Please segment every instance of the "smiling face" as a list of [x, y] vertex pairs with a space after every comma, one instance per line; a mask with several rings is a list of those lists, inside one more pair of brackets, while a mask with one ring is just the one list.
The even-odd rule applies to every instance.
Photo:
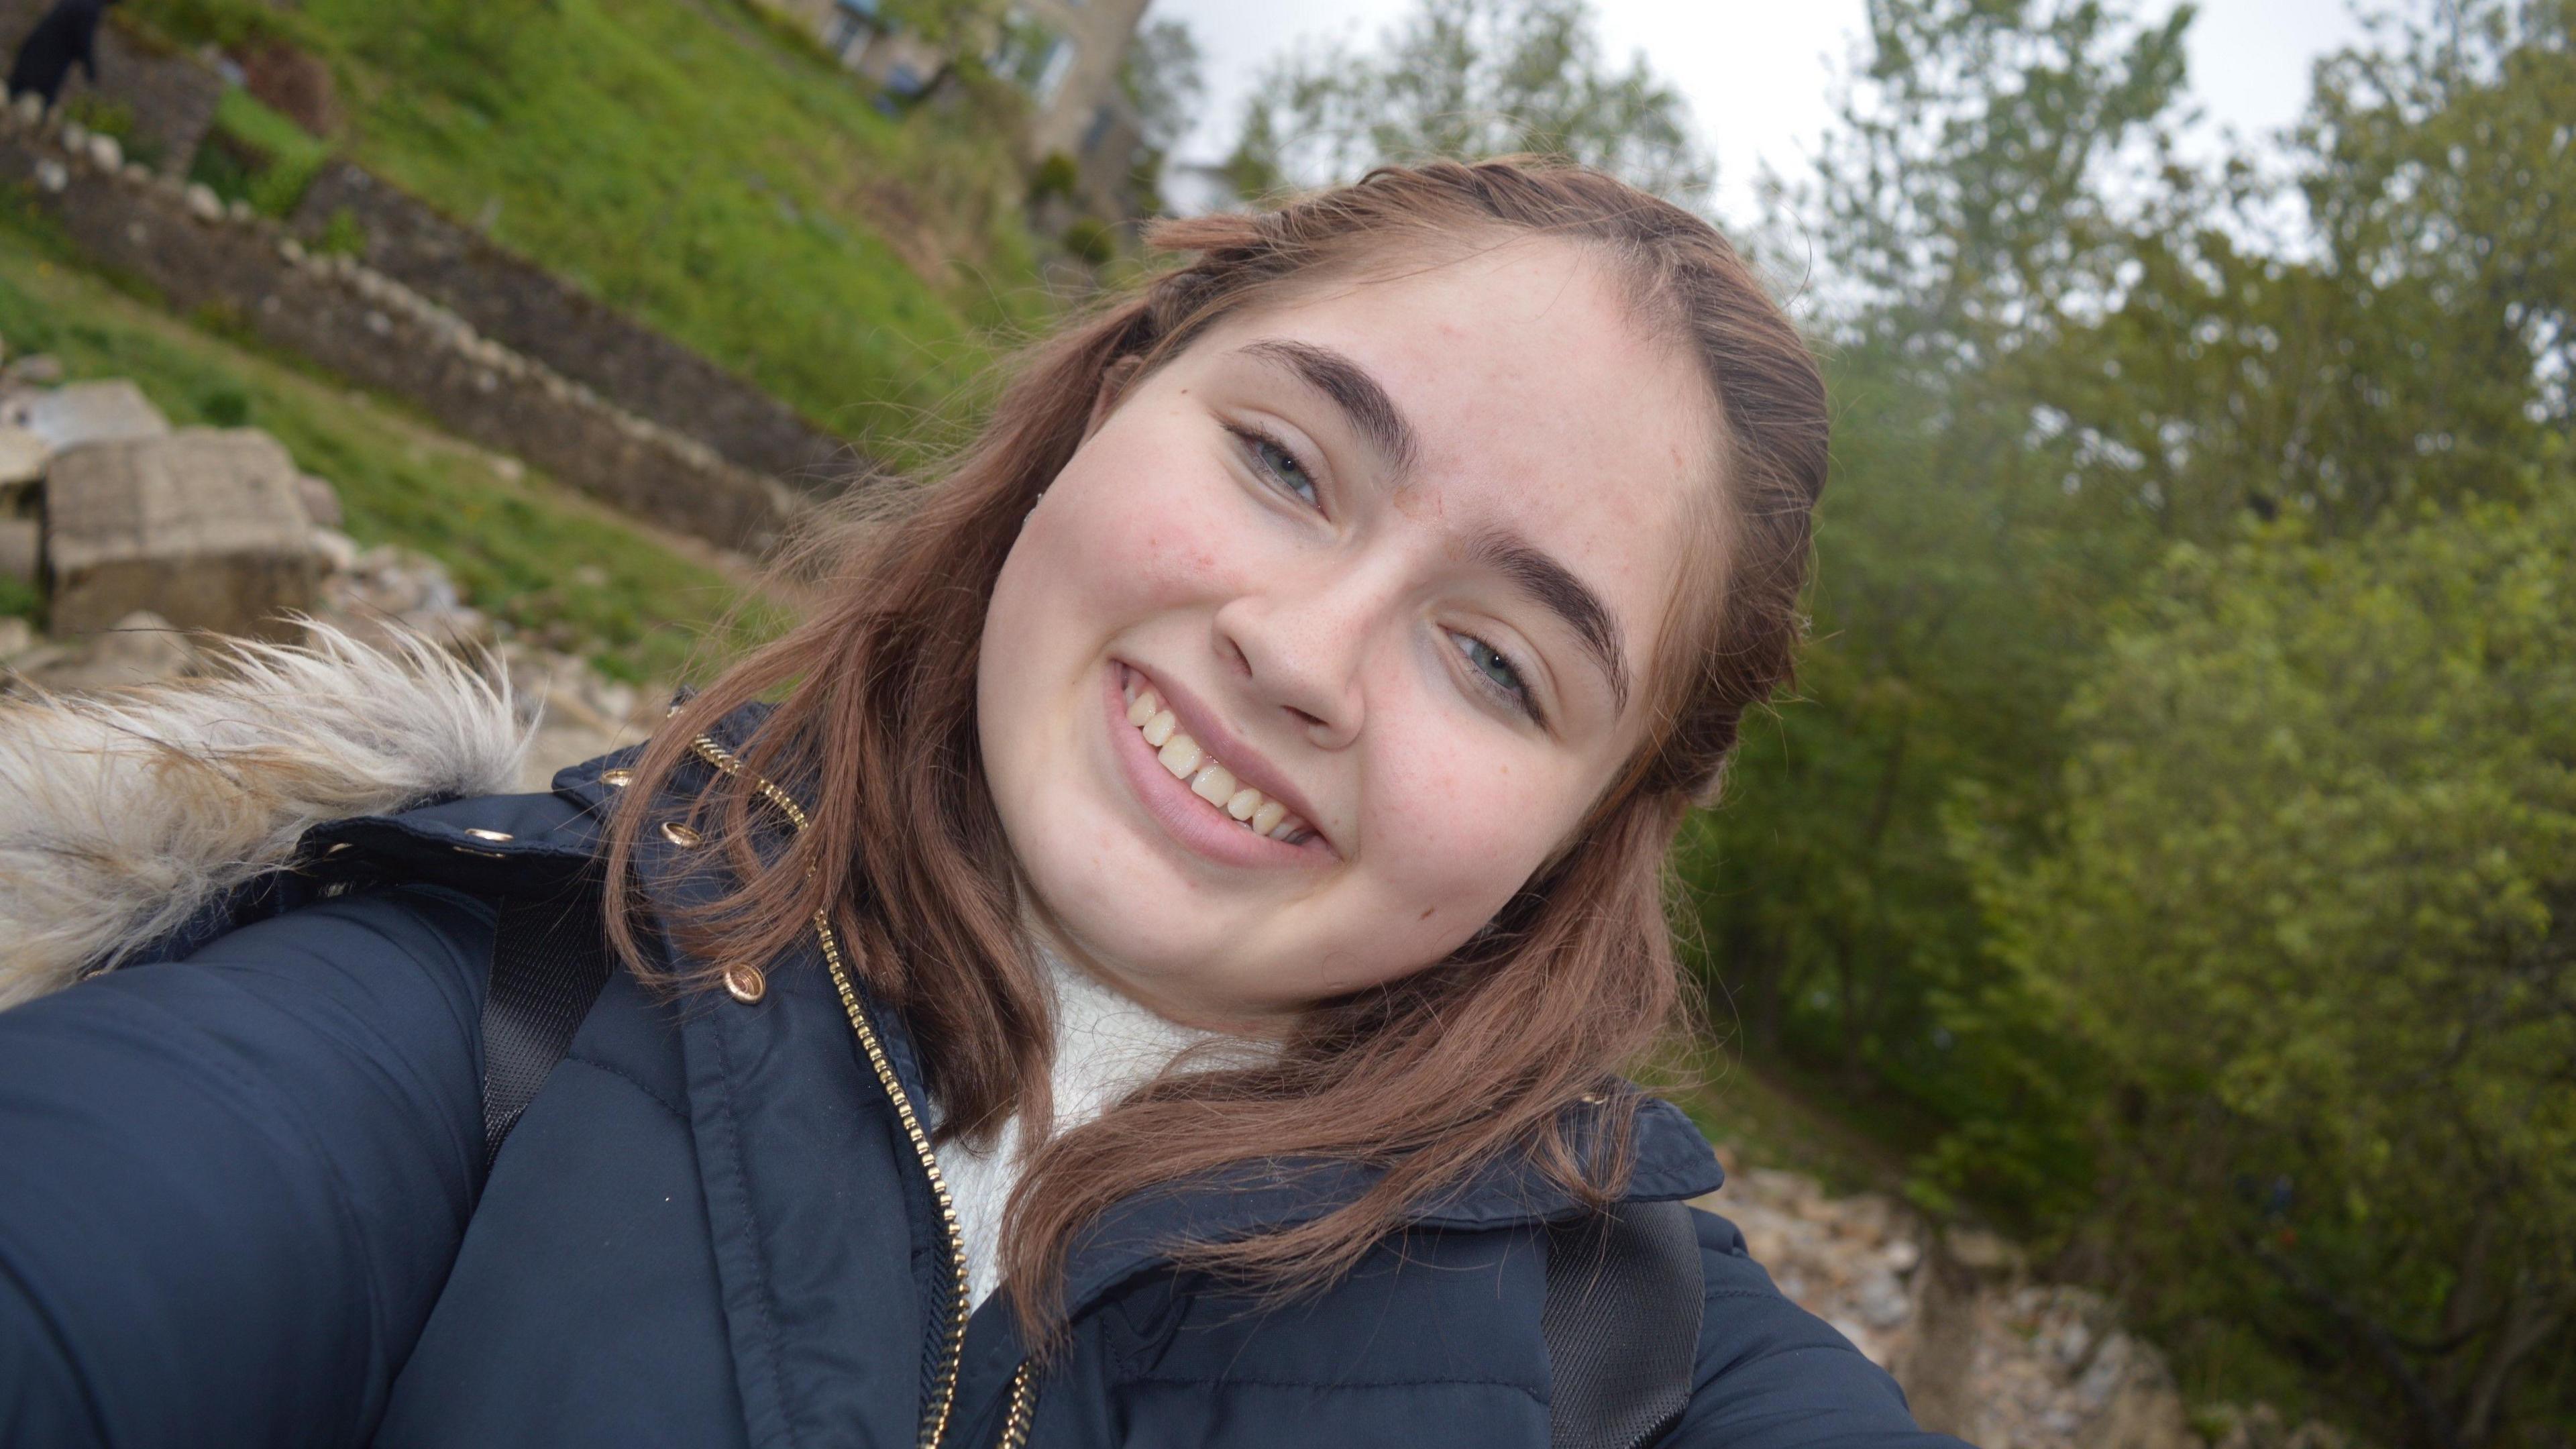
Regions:
[[1646, 665], [1687, 556], [1694, 490], [1708, 489], [1714, 402], [1689, 358], [1643, 329], [1618, 283], [1594, 257], [1562, 241], [1526, 239], [1386, 280], [1357, 281], [1221, 323], [1119, 397], [1045, 493], [999, 574], [985, 620], [977, 685], [981, 754], [1039, 927], [1094, 973], [1172, 1019], [1223, 1029], [1274, 1032], [1311, 1003], [1435, 964], [1492, 917], [1571, 834], [1645, 734]]

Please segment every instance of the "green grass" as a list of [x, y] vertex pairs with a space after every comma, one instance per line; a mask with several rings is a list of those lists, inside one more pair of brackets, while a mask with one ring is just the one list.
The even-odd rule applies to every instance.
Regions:
[[1802, 1092], [1798, 1086], [1775, 1071], [1745, 1061], [1732, 1050], [1701, 1041], [1671, 1050], [1639, 1075], [1649, 1087], [1684, 1108], [1703, 1132], [1745, 1165], [1798, 1171], [1816, 1179], [1836, 1196], [1871, 1190], [1902, 1195], [1906, 1174], [1904, 1158]]
[[[397, 543], [441, 560], [472, 604], [522, 634], [590, 657], [605, 673], [630, 680], [678, 680], [742, 591], [715, 571], [586, 498], [531, 471], [514, 482], [480, 449], [458, 442], [391, 405], [190, 327], [74, 266], [23, 207], [0, 196], [0, 334], [13, 354], [43, 351], [57, 356], [73, 379], [121, 377], [132, 379], [176, 425], [258, 426], [281, 439], [303, 469], [333, 481], [345, 506], [345, 530], [362, 544]], [[750, 624], [754, 631], [777, 627], [777, 615], [764, 610]]]
[[219, 99], [212, 131], [193, 162], [192, 179], [203, 181], [225, 199], [242, 199], [264, 215], [282, 218], [292, 213], [307, 187], [331, 155], [331, 147], [303, 131], [292, 120], [257, 101], [245, 89], [228, 88]]
[[995, 352], [994, 336], [1043, 319], [1050, 306], [1036, 284], [1035, 250], [1019, 214], [1024, 186], [1005, 140], [1020, 124], [1006, 95], [992, 87], [952, 113], [929, 107], [898, 120], [878, 113], [856, 81], [812, 48], [787, 44], [734, 0], [314, 0], [286, 10], [258, 0], [134, 0], [134, 17], [187, 45], [287, 40], [330, 64], [349, 120], [337, 143], [364, 164], [620, 308], [678, 337], [797, 407], [817, 424], [900, 457], [926, 420], [951, 417]]

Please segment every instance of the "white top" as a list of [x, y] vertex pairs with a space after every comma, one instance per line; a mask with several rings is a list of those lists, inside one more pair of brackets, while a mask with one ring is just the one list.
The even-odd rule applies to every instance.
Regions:
[[[1079, 970], [1040, 943], [1037, 953], [1054, 996], [1055, 1040], [1051, 1072], [1054, 1130], [1060, 1134], [1090, 1121], [1159, 1074], [1186, 1049], [1219, 1038], [1219, 1034], [1173, 1023]], [[967, 1259], [970, 1307], [979, 1306], [998, 1285], [1000, 1236], [1005, 1208], [1021, 1171], [1020, 1122], [1015, 1116], [1002, 1127], [988, 1153], [954, 1140], [934, 1150], [957, 1212]], [[1227, 1064], [1219, 1056], [1210, 1065]]]

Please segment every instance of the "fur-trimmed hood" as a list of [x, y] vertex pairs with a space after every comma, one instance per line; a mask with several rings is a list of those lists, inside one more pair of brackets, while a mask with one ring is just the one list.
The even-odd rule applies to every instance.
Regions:
[[508, 791], [527, 752], [531, 731], [517, 719], [506, 682], [480, 674], [432, 642], [411, 637], [373, 648], [317, 622], [300, 648], [237, 642], [201, 677], [72, 697], [45, 694], [0, 701], [0, 1009], [58, 988], [177, 928], [214, 897], [289, 861], [305, 831], [329, 819], [396, 811], [431, 799]]

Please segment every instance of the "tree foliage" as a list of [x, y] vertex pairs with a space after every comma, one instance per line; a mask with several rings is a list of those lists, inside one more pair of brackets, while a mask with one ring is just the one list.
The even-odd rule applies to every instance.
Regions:
[[2279, 524], [2223, 549], [2182, 546], [2104, 648], [2064, 719], [2074, 747], [2047, 851], [1971, 846], [2001, 960], [2088, 1065], [2085, 1124], [2105, 1165], [2097, 1232], [2118, 1256], [2163, 1270], [2138, 1279], [2132, 1298], [2149, 1312], [2258, 1314], [2320, 1362], [2348, 1358], [2427, 1443], [2489, 1443], [2530, 1356], [2562, 1335], [2576, 1298], [2576, 587], [2576, 477], [2553, 468], [2547, 500], [2526, 510], [2494, 503], [2319, 544], [2304, 525]]
[[1135, 110], [1145, 143], [1167, 154], [1192, 128], [1205, 91], [1201, 49], [1187, 24], [1176, 19], [1156, 19], [1140, 26], [1121, 70], [1121, 90]]
[[1337, 42], [1304, 49], [1271, 66], [1256, 81], [1227, 171], [1246, 196], [1354, 179], [1371, 165], [1443, 157], [1471, 158], [1516, 153], [1561, 154], [1618, 174], [1643, 188], [1689, 203], [1702, 198], [1715, 172], [1693, 129], [1686, 102], [1637, 55], [1619, 69], [1603, 57], [1589, 0], [1419, 0], [1370, 52]]
[[2576, 1331], [2569, 1327], [2570, 993], [2548, 956], [2571, 938], [2563, 714], [2576, 521], [2569, 507], [2576, 297], [2566, 221], [2576, 168], [2576, 5], [2566, 0], [2421, 0], [2318, 68], [2308, 113], [2289, 133], [2194, 162], [2181, 11], [2091, 0], [1878, 0], [1814, 176], [1778, 187], [1767, 249], [1810, 270], [1838, 413], [1802, 696], [1750, 730], [1728, 805], [1693, 822], [1686, 859], [1712, 984], [1748, 1055], [1824, 1068], [1853, 1108], [1915, 1123], [1920, 1200], [2004, 1219], [2133, 1304], [2202, 1393], [2302, 1392], [2382, 1435], [2430, 1445], [2525, 1443], [2576, 1414]]

